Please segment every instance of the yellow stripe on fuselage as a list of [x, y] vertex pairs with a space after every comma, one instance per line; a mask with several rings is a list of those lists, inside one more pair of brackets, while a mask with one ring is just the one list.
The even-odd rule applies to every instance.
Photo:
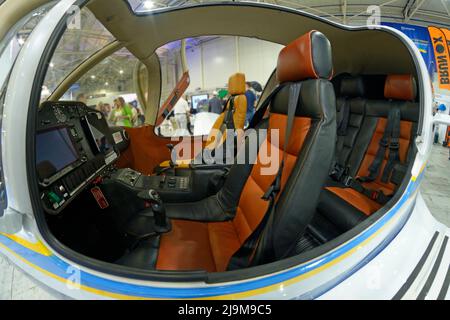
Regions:
[[24, 239], [21, 237], [16, 235], [12, 235], [1, 233], [0, 234], [19, 244], [28, 249], [45, 256], [51, 256], [52, 252], [40, 241], [33, 243], [29, 241]]

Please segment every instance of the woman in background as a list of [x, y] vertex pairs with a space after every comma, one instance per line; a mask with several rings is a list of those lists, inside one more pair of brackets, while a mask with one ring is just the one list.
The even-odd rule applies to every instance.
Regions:
[[99, 102], [96, 107], [96, 110], [102, 113], [105, 118], [108, 119], [110, 110], [110, 108], [109, 104], [104, 104], [103, 102]]
[[131, 109], [129, 105], [127, 104], [123, 98], [124, 97], [120, 97], [114, 100], [115, 109], [111, 112], [110, 121], [113, 125], [117, 126], [128, 127], [132, 127], [133, 114]]

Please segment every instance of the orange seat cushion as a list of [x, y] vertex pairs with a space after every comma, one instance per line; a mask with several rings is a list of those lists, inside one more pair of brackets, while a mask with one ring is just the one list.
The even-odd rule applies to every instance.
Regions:
[[380, 209], [382, 205], [370, 199], [369, 198], [353, 189], [349, 188], [331, 187], [327, 187], [326, 189], [333, 193], [367, 215], [370, 215]]
[[215, 272], [216, 268], [211, 252], [207, 223], [179, 220], [172, 220], [172, 231], [161, 237], [160, 245], [156, 268], [160, 270], [205, 270], [211, 272]]
[[209, 272], [222, 271], [226, 270], [230, 258], [241, 245], [232, 222], [205, 223], [192, 221], [176, 220], [172, 220], [172, 231], [165, 235], [161, 238], [160, 249], [161, 254], [158, 256], [157, 269], [162, 270], [205, 270]]

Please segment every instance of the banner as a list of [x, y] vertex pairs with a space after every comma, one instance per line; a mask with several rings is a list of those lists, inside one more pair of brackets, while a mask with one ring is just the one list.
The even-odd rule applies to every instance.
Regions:
[[[447, 50], [449, 53], [449, 60], [450, 58], [450, 30], [449, 30], [445, 28], [440, 28], [441, 32], [444, 34], [445, 40], [447, 46]], [[449, 67], [449, 73], [450, 71], [450, 65]], [[449, 62], [450, 64], [450, 61], [448, 61]], [[449, 77], [450, 79], [450, 74]]]
[[449, 50], [446, 39], [443, 32], [439, 28], [433, 27], [429, 27], [428, 29], [431, 39], [435, 57], [436, 67], [438, 77], [439, 89], [450, 90], [449, 65], [449, 61], [450, 59], [449, 54]]
[[389, 26], [396, 29], [400, 31], [410, 38], [414, 42], [416, 46], [419, 50], [422, 56], [427, 67], [427, 69], [430, 75], [436, 72], [436, 68], [432, 44], [429, 32], [427, 27], [418, 26], [406, 24], [398, 23], [383, 22], [382, 25]]

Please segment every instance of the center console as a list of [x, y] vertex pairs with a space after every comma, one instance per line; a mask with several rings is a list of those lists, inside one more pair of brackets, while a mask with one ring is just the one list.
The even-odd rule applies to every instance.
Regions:
[[143, 190], [147, 190], [152, 189], [158, 192], [164, 202], [169, 203], [195, 202], [206, 198], [218, 192], [223, 183], [228, 172], [228, 168], [222, 167], [220, 168], [214, 168], [197, 170], [193, 169], [177, 170], [177, 175], [158, 175], [148, 176], [131, 169], [120, 169], [111, 174], [111, 180], [125, 187], [131, 192], [139, 192]]
[[164, 202], [178, 202], [191, 201], [195, 196], [193, 181], [193, 177], [189, 174], [182, 176], [171, 176], [167, 175], [155, 176], [148, 176], [134, 170], [128, 168], [124, 169], [120, 169], [111, 174], [111, 179], [116, 182], [126, 187], [131, 192], [139, 192], [143, 190], [148, 190], [153, 189], [159, 193]]
[[191, 182], [191, 176], [169, 176], [165, 175], [157, 176], [147, 176], [140, 173], [131, 169], [120, 169], [117, 173], [113, 174], [112, 178], [130, 187], [138, 189], [154, 189], [161, 193], [175, 193], [184, 192], [188, 193], [192, 191]]

